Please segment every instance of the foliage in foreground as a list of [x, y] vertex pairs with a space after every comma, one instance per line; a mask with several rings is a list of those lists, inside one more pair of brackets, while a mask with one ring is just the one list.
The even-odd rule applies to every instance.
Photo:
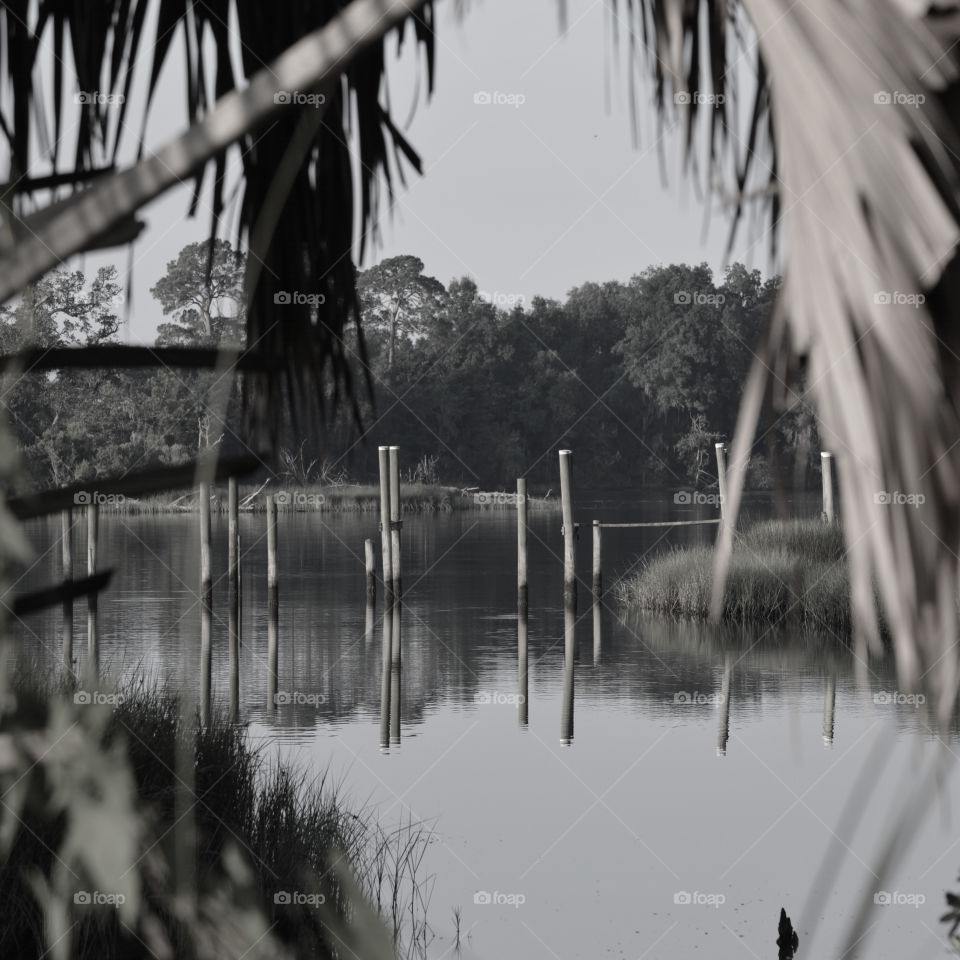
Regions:
[[[331, 958], [347, 956], [394, 957], [394, 942], [425, 936], [426, 889], [416, 876], [427, 840], [426, 830], [412, 823], [388, 833], [366, 817], [350, 812], [324, 780], [312, 784], [283, 766], [270, 764], [248, 745], [244, 730], [217, 717], [207, 728], [184, 721], [178, 699], [161, 691], [128, 690], [105, 696], [114, 703], [77, 703], [72, 693], [30, 681], [19, 685], [13, 710], [0, 721], [0, 783], [6, 800], [0, 822], [0, 956], [112, 958], [152, 955], [159, 957]], [[177, 750], [194, 759], [185, 770], [178, 766]], [[183, 824], [190, 824], [190, 842], [183, 846]], [[393, 923], [393, 939], [380, 917]]]
[[[730, 622], [784, 621], [833, 630], [847, 637], [852, 625], [849, 582], [842, 527], [815, 520], [772, 521], [761, 522], [743, 531], [735, 544], [724, 594], [723, 619]], [[648, 611], [685, 618], [705, 619], [709, 616], [714, 559], [713, 546], [702, 546], [668, 552], [651, 560], [641, 571], [619, 584], [620, 600]]]

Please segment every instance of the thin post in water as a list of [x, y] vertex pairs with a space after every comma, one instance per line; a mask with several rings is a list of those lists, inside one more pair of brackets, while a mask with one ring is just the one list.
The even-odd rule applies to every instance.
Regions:
[[821, 455], [822, 483], [822, 500], [823, 506], [822, 517], [825, 522], [832, 523], [835, 518], [833, 480], [833, 454], [822, 450]]
[[726, 443], [718, 442], [715, 446], [718, 474], [718, 487], [721, 524], [717, 525], [722, 529], [725, 521], [725, 507], [727, 499], [727, 461], [726, 457], [727, 451]]
[[267, 570], [268, 592], [268, 652], [267, 709], [271, 712], [276, 709], [278, 688], [278, 624], [279, 616], [277, 550], [277, 511], [274, 496], [270, 494], [266, 497], [267, 520], [267, 545], [268, 559]]
[[200, 544], [200, 561], [201, 573], [200, 578], [201, 598], [206, 599], [212, 595], [211, 521], [210, 500], [210, 485], [206, 482], [200, 482], [199, 488]]
[[564, 546], [564, 604], [576, 607], [575, 529], [573, 514], [572, 491], [572, 450], [560, 450], [559, 454]]
[[380, 518], [382, 565], [382, 572], [384, 587], [384, 604], [385, 610], [389, 609], [393, 595], [393, 577], [390, 520], [391, 514], [390, 500], [389, 457], [389, 447], [381, 445], [378, 449], [380, 489]]
[[834, 740], [834, 726], [836, 683], [836, 673], [832, 672], [825, 678], [824, 697], [823, 730], [823, 741], [825, 747], [832, 747]]
[[525, 616], [527, 611], [528, 597], [527, 529], [528, 522], [527, 515], [527, 490], [525, 478], [517, 478], [517, 573], [518, 595], [518, 611], [521, 616]]
[[[63, 600], [62, 613], [62, 654], [64, 671], [71, 676], [73, 672], [73, 601], [71, 597]], [[64, 584], [68, 584], [73, 578], [72, 547], [72, 529], [73, 523], [72, 510], [68, 508], [62, 511], [61, 519], [62, 561], [62, 576]]]
[[[97, 633], [98, 593], [94, 591], [88, 595], [87, 626], [88, 656], [88, 671], [90, 676], [95, 679], [98, 674], [98, 638]], [[97, 569], [99, 505], [91, 502], [86, 506], [87, 528], [87, 575], [93, 577]]]
[[365, 556], [366, 594], [367, 605], [371, 606], [375, 603], [376, 593], [376, 567], [374, 545], [372, 539], [368, 538], [364, 540]]
[[239, 712], [239, 546], [238, 523], [238, 486], [236, 477], [229, 477], [228, 482], [228, 636], [229, 658], [229, 717], [232, 722], [236, 722]]
[[390, 500], [390, 522], [393, 595], [397, 602], [401, 596], [401, 539], [400, 535], [401, 525], [400, 479], [399, 460], [399, 446], [389, 446]]

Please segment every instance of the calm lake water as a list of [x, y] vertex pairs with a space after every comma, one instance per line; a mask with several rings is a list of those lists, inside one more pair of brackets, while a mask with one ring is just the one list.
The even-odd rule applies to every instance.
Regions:
[[[923, 712], [897, 701], [895, 679], [885, 663], [869, 663], [866, 688], [856, 682], [851, 655], [830, 634], [794, 636], [789, 628], [712, 631], [697, 625], [663, 623], [618, 609], [611, 586], [647, 552], [711, 540], [714, 528], [604, 531], [607, 601], [597, 642], [589, 594], [591, 519], [647, 520], [696, 514], [652, 493], [634, 498], [578, 500], [580, 593], [572, 741], [562, 744], [564, 635], [560, 516], [531, 511], [528, 724], [519, 722], [516, 597], [516, 526], [512, 511], [406, 517], [403, 532], [404, 596], [400, 743], [380, 748], [382, 607], [368, 623], [364, 599], [363, 539], [378, 536], [376, 515], [281, 515], [280, 520], [279, 688], [291, 702], [266, 711], [266, 550], [264, 515], [241, 516], [244, 588], [239, 702], [253, 740], [316, 774], [328, 769], [357, 805], [372, 805], [387, 824], [411, 817], [434, 827], [422, 874], [436, 877], [429, 914], [435, 934], [429, 956], [453, 956], [453, 909], [462, 907], [463, 956], [486, 958], [775, 958], [778, 911], [785, 905], [800, 933], [800, 957], [836, 958], [860, 897], [891, 901], [871, 907], [867, 938], [846, 957], [895, 958], [944, 956], [944, 890], [956, 887], [960, 849], [950, 807], [959, 787], [953, 768], [900, 863], [879, 881], [874, 872], [895, 819], [942, 747], [924, 726]], [[101, 660], [119, 672], [169, 676], [195, 690], [200, 670], [196, 516], [101, 518], [100, 563], [116, 572], [100, 604]], [[225, 709], [228, 687], [226, 581], [214, 587], [213, 701]], [[39, 558], [22, 587], [59, 580], [58, 520], [29, 527]], [[59, 658], [59, 613], [33, 617], [22, 630], [24, 649], [51, 664]], [[226, 574], [226, 519], [214, 518], [215, 580]], [[74, 644], [81, 659], [86, 645], [86, 606], [77, 603]], [[798, 515], [817, 512], [816, 498], [798, 498], [789, 506]], [[825, 738], [825, 704], [834, 690], [833, 742]], [[75, 563], [85, 556], [84, 526], [77, 523]], [[828, 853], [840, 856], [837, 868], [818, 879]], [[747, 511], [769, 515], [773, 507], [759, 499]]]

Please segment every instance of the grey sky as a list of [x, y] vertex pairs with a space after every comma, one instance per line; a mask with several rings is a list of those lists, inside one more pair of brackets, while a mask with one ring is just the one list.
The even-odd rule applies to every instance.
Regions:
[[[624, 280], [653, 263], [706, 261], [720, 271], [727, 237], [727, 221], [715, 213], [704, 241], [704, 208], [681, 169], [679, 133], [672, 131], [659, 143], [649, 85], [641, 85], [639, 144], [633, 145], [626, 93], [625, 58], [617, 65], [610, 55], [605, 0], [570, 0], [568, 32], [559, 34], [555, 0], [519, 4], [505, 0], [476, 3], [461, 23], [450, 4], [440, 4], [435, 95], [424, 104], [425, 78], [421, 77], [419, 101], [407, 134], [424, 161], [425, 177], [410, 173], [406, 189], [399, 184], [395, 206], [380, 217], [381, 247], [368, 246], [363, 266], [402, 252], [421, 256], [428, 272], [444, 282], [469, 273], [483, 291], [508, 295], [563, 297], [570, 288], [587, 281]], [[133, 294], [129, 335], [133, 340], [152, 340], [161, 314], [149, 291], [184, 244], [207, 236], [209, 213], [187, 221], [188, 190], [181, 188], [145, 210], [148, 226], [133, 250]], [[150, 143], [156, 145], [182, 128], [183, 108], [178, 40], [164, 76], [164, 98], [152, 111]], [[402, 125], [409, 116], [418, 84], [409, 41], [402, 60], [393, 63], [390, 94], [395, 119]], [[751, 253], [740, 239], [733, 256], [768, 272], [766, 244]], [[126, 254], [86, 258], [87, 270], [110, 261], [126, 270]], [[475, 103], [480, 93], [508, 102]]]

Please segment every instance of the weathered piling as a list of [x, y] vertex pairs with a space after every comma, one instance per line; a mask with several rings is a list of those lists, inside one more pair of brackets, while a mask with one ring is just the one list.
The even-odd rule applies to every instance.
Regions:
[[267, 495], [266, 501], [267, 523], [267, 571], [268, 603], [272, 605], [276, 604], [278, 588], [277, 537], [277, 508], [273, 495]]
[[391, 518], [390, 494], [389, 447], [385, 446], [378, 447], [379, 463], [380, 493], [380, 520], [382, 563], [382, 572], [384, 587], [384, 601], [385, 611], [389, 608], [393, 595], [393, 577], [390, 516]]
[[401, 512], [400, 489], [399, 448], [392, 445], [389, 449], [390, 495], [390, 519], [393, 595], [396, 601], [400, 600], [402, 594], [401, 589]]
[[[87, 662], [88, 672], [92, 678], [97, 678], [99, 661], [98, 646], [98, 593], [94, 591], [88, 594], [87, 611], [87, 641], [88, 647]], [[95, 503], [91, 503], [86, 506], [87, 530], [87, 574], [92, 577], [97, 572], [98, 546], [99, 506]]]
[[596, 519], [593, 522], [593, 597], [596, 603], [602, 599], [602, 587], [601, 542], [602, 532], [601, 522]]
[[732, 662], [728, 655], [724, 662], [724, 670], [722, 678], [719, 708], [717, 746], [717, 756], [725, 756], [729, 739], [729, 718], [730, 692], [732, 673]]
[[825, 747], [832, 747], [834, 740], [834, 726], [836, 683], [836, 674], [832, 672], [825, 678], [824, 693], [823, 734], [823, 740]]
[[564, 546], [564, 606], [572, 604], [575, 608], [576, 602], [575, 527], [573, 516], [572, 487], [572, 450], [560, 450], [559, 454]]
[[[73, 671], [73, 601], [71, 597], [63, 600], [62, 611], [62, 655], [64, 671], [71, 676]], [[73, 521], [72, 510], [68, 508], [62, 511], [61, 519], [62, 563], [62, 577], [64, 584], [68, 584], [73, 578], [72, 545], [72, 533]]]
[[721, 531], [726, 517], [727, 489], [727, 447], [725, 443], [717, 442], [715, 446], [718, 474], [718, 488], [721, 523], [719, 525]]
[[239, 715], [239, 550], [238, 483], [234, 476], [228, 479], [228, 644], [229, 666], [229, 719], [234, 723]]
[[822, 502], [823, 506], [822, 517], [825, 522], [831, 523], [835, 520], [833, 474], [833, 454], [824, 450], [821, 454], [822, 486]]
[[364, 540], [365, 556], [366, 598], [368, 606], [374, 604], [376, 596], [376, 569], [375, 554], [373, 540], [368, 538]]
[[527, 530], [528, 521], [527, 516], [527, 491], [525, 478], [517, 478], [517, 574], [518, 596], [518, 611], [521, 616], [526, 616], [528, 600]]
[[212, 574], [211, 529], [210, 486], [208, 482], [201, 482], [199, 486], [200, 545], [200, 591], [202, 599], [212, 599]]

